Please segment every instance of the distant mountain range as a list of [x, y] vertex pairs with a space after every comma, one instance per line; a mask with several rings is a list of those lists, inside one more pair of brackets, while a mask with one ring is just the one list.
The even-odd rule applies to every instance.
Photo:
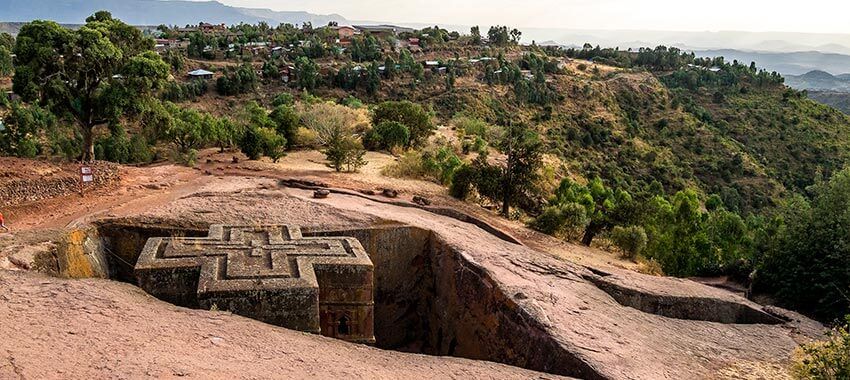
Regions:
[[786, 84], [793, 88], [803, 90], [825, 91], [850, 92], [850, 74], [833, 75], [824, 71], [814, 70], [802, 75], [797, 76], [793, 75], [786, 75]]
[[717, 50], [695, 50], [696, 56], [707, 57], [723, 56], [728, 61], [737, 60], [746, 64], [755, 61], [757, 65], [771, 71], [776, 71], [786, 76], [791, 75], [801, 75], [814, 70], [824, 71], [829, 73], [840, 74], [850, 72], [850, 55], [831, 53], [825, 53], [813, 51], [795, 52], [762, 52], [727, 49]]
[[161, 24], [174, 25], [196, 24], [200, 22], [234, 24], [243, 23], [255, 23], [263, 21], [275, 26], [280, 23], [300, 24], [308, 21], [315, 25], [325, 25], [331, 21], [347, 23], [345, 18], [337, 14], [319, 15], [297, 11], [275, 11], [268, 9], [241, 8], [225, 5], [216, 1], [187, 1], [177, 0], [171, 1], [149, 0], [0, 0], [0, 21], [11, 22], [23, 22], [38, 19], [47, 19], [68, 24], [79, 24], [84, 22], [85, 18], [99, 10], [108, 10], [116, 17], [127, 23], [135, 25], [157, 25]]
[[850, 74], [833, 75], [824, 71], [814, 70], [799, 76], [791, 75], [785, 75], [786, 85], [799, 90], [807, 90], [810, 98], [818, 102], [831, 106], [844, 112], [850, 114]]

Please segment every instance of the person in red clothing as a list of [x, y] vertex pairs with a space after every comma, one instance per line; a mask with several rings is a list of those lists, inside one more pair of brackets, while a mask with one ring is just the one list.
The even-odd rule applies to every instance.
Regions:
[[3, 216], [2, 212], [0, 212], [0, 228], [4, 229], [7, 232], [11, 231], [10, 230], [5, 224], [5, 220]]

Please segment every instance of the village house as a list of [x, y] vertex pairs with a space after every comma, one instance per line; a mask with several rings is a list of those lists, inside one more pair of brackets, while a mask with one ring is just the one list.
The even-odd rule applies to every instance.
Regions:
[[202, 22], [198, 26], [201, 32], [208, 33], [213, 33], [226, 32], [227, 28], [224, 23], [220, 24], [213, 24]]
[[331, 28], [336, 29], [337, 35], [337, 42], [341, 45], [346, 46], [350, 45], [351, 41], [355, 35], [359, 34], [358, 30], [351, 26], [335, 26]]
[[406, 49], [412, 52], [421, 52], [420, 42], [420, 38], [408, 38], [406, 39], [400, 39], [396, 40], [395, 44], [397, 49]]
[[189, 45], [189, 41], [185, 41], [176, 39], [160, 39], [155, 39], [155, 50], [159, 52], [170, 50], [181, 49], [187, 49]]
[[414, 32], [414, 29], [402, 27], [391, 25], [355, 25], [354, 28], [361, 33], [367, 33], [377, 38], [382, 37], [395, 37], [402, 33], [410, 33]]
[[296, 79], [296, 70], [294, 66], [286, 64], [288, 65], [283, 65], [280, 69], [279, 74], [281, 79], [284, 83], [288, 83]]
[[206, 70], [201, 69], [197, 69], [192, 71], [187, 74], [190, 79], [208, 80], [213, 78], [214, 73]]

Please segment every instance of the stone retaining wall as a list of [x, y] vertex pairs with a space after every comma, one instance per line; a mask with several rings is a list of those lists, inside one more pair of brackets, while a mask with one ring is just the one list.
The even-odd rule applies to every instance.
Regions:
[[[29, 179], [14, 179], [0, 184], [0, 207], [8, 207], [68, 195], [78, 192], [80, 188], [80, 175], [75, 172], [64, 172], [59, 176], [37, 180]], [[94, 173], [94, 182], [87, 184], [84, 189], [90, 190], [117, 182], [120, 178], [118, 164], [106, 162], [97, 162], [92, 165]]]

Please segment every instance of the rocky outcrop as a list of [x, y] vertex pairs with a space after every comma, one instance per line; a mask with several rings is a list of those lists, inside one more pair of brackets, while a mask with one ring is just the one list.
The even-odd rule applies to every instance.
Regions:
[[[494, 361], [549, 373], [595, 379], [711, 378], [730, 369], [765, 365], [782, 370], [798, 343], [820, 335], [822, 326], [796, 313], [758, 306], [737, 295], [687, 280], [647, 276], [614, 268], [587, 268], [512, 242], [460, 217], [445, 216], [428, 209], [372, 200], [367, 196], [334, 192], [328, 199], [313, 199], [311, 190], [264, 190], [218, 193], [210, 197], [184, 197], [149, 214], [192, 232], [185, 220], [199, 221], [196, 210], [208, 221], [247, 216], [261, 223], [297, 223], [305, 226], [305, 236], [341, 235], [358, 238], [375, 265], [375, 337], [380, 348]], [[128, 235], [105, 233], [107, 226], [101, 224], [99, 231], [108, 247], [120, 247], [120, 242], [140, 241], [150, 232], [129, 221], [133, 228]], [[372, 221], [372, 227], [355, 225], [347, 229], [332, 227], [342, 221]], [[133, 244], [127, 244], [120, 256], [132, 260]], [[146, 226], [181, 233], [172, 226]]]

